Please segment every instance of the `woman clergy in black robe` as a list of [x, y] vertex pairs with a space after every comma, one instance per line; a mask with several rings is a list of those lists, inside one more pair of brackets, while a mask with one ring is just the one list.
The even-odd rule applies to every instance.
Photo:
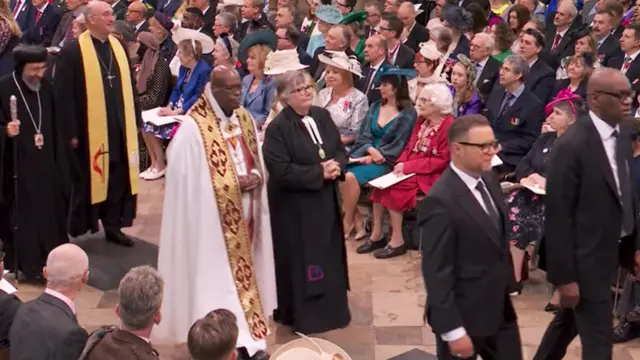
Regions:
[[338, 129], [325, 109], [312, 106], [314, 86], [305, 70], [284, 73], [278, 80], [278, 96], [285, 107], [267, 128], [262, 149], [268, 173], [268, 192], [276, 272], [278, 307], [274, 314], [274, 320], [291, 327], [295, 331], [308, 334], [323, 332], [348, 326], [351, 318], [347, 298], [349, 286], [345, 245], [338, 199], [337, 182], [344, 178], [344, 168], [347, 158]]
[[[70, 192], [70, 183], [68, 169], [68, 148], [64, 146], [59, 133], [60, 125], [55, 116], [54, 92], [51, 85], [43, 76], [45, 70], [47, 55], [45, 48], [37, 45], [20, 45], [13, 49], [15, 72], [0, 78], [0, 234], [7, 256], [5, 260], [8, 269], [15, 270], [15, 243], [19, 246], [17, 250], [18, 268], [28, 281], [43, 282], [41, 274], [49, 252], [59, 245], [68, 242], [67, 227], [67, 203]], [[11, 95], [16, 97], [18, 127], [11, 115], [10, 106]], [[17, 163], [17, 181], [13, 178]], [[17, 220], [18, 230], [14, 232], [14, 225]]]

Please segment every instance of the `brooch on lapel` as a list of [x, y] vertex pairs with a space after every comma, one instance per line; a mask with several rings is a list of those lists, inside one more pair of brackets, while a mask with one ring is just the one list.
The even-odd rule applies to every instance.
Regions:
[[510, 123], [515, 126], [518, 126], [521, 122], [519, 118], [515, 117], [514, 117], [510, 119]]
[[432, 150], [432, 155], [434, 155], [434, 156], [438, 154], [437, 150], [435, 149]]
[[545, 153], [546, 153], [550, 150], [548, 148], [544, 148], [542, 152]]

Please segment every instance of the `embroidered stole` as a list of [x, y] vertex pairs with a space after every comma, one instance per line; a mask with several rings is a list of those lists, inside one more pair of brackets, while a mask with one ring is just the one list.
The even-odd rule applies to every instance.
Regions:
[[[107, 119], [107, 111], [103, 83], [103, 76], [97, 54], [90, 33], [86, 30], [78, 39], [81, 53], [84, 73], [87, 102], [87, 111], [91, 200], [92, 205], [106, 201], [109, 175], [109, 157]], [[132, 195], [136, 195], [138, 191], [139, 161], [137, 128], [132, 81], [126, 52], [115, 37], [109, 36], [108, 40], [112, 50], [119, 70], [125, 117], [125, 143], [129, 164], [129, 182]]]
[[[268, 334], [267, 322], [263, 311], [253, 266], [251, 240], [248, 233], [248, 225], [243, 215], [242, 204], [242, 194], [238, 183], [234, 164], [229, 153], [229, 148], [223, 136], [219, 120], [204, 93], [191, 109], [189, 114], [197, 124], [203, 141], [212, 183], [220, 216], [220, 220], [232, 273], [242, 308], [253, 338], [257, 340], [265, 339]], [[255, 168], [263, 175], [258, 154], [259, 149], [252, 119], [244, 108], [240, 108], [235, 111], [240, 124], [244, 141], [251, 154]]]

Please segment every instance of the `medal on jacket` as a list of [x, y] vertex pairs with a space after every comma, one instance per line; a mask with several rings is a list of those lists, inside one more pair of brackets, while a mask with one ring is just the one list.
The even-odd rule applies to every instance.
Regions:
[[323, 142], [321, 137], [316, 123], [313, 118], [309, 116], [304, 116], [302, 120], [314, 144], [318, 146], [318, 154], [321, 160], [325, 160], [326, 154], [322, 146]]

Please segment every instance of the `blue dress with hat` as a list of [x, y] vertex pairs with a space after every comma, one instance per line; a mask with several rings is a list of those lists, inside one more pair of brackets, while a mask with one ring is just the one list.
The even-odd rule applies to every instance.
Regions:
[[415, 109], [413, 107], [404, 109], [399, 112], [397, 116], [382, 127], [378, 123], [378, 119], [381, 103], [378, 101], [372, 105], [367, 115], [364, 120], [359, 133], [351, 151], [349, 157], [354, 158], [363, 157], [368, 155], [367, 151], [371, 146], [380, 151], [386, 161], [381, 164], [350, 164], [346, 166], [346, 171], [352, 173], [357, 179], [359, 184], [362, 185], [391, 171], [395, 161], [409, 139], [412, 130], [415, 124], [417, 116]]

